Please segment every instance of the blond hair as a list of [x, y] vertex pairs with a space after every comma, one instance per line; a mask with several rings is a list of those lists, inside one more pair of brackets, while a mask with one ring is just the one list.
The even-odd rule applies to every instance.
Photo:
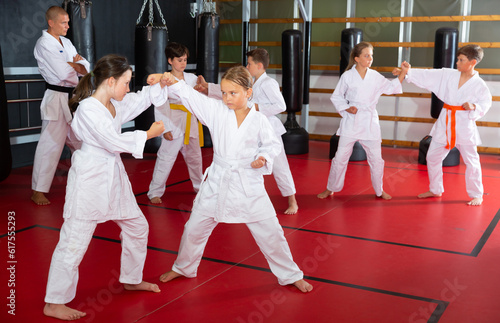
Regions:
[[232, 82], [242, 87], [246, 90], [251, 89], [253, 84], [253, 80], [251, 75], [249, 71], [244, 67], [240, 65], [232, 67], [225, 72], [221, 79], [222, 80], [227, 80]]

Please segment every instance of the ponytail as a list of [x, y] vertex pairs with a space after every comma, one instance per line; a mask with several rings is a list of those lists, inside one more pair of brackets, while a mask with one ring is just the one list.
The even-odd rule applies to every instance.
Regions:
[[91, 96], [95, 89], [92, 83], [92, 77], [91, 73], [88, 73], [82, 77], [79, 82], [74, 91], [73, 90], [73, 95], [70, 100], [68, 104], [71, 112], [75, 113], [80, 101], [81, 101], [90, 96]]
[[81, 101], [91, 96], [105, 80], [111, 77], [117, 79], [123, 75], [128, 70], [132, 71], [132, 70], [126, 58], [115, 54], [109, 54], [98, 60], [93, 71], [86, 74], [79, 82], [73, 93], [73, 96], [68, 103], [70, 110], [74, 113]]
[[356, 64], [355, 57], [359, 57], [364, 49], [367, 48], [372, 48], [373, 50], [373, 46], [370, 43], [363, 41], [354, 46], [350, 54], [348, 66], [346, 67], [346, 71], [349, 70]]

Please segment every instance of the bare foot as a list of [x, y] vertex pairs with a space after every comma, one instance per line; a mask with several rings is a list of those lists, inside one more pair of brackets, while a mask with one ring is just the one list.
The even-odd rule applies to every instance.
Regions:
[[482, 204], [483, 200], [482, 198], [475, 198], [473, 199], [467, 203], [467, 205], [476, 206], [478, 206]]
[[313, 286], [306, 281], [302, 279], [297, 281], [296, 282], [292, 284], [299, 289], [302, 292], [306, 293], [312, 291], [313, 287]]
[[376, 197], [381, 198], [385, 200], [389, 200], [392, 199], [392, 196], [391, 196], [387, 193], [383, 191], [381, 195]]
[[45, 196], [43, 192], [33, 191], [31, 198], [31, 199], [35, 204], [40, 205], [49, 205], [50, 203], [50, 202]]
[[323, 192], [317, 195], [318, 198], [320, 199], [324, 199], [330, 196], [333, 196], [334, 193], [328, 189]]
[[292, 196], [288, 196], [288, 203], [289, 205], [285, 212], [283, 213], [289, 215], [296, 214], [298, 210], [298, 204], [295, 198], [295, 195], [290, 195]]
[[43, 310], [44, 315], [62, 320], [76, 320], [86, 316], [86, 313], [70, 308], [63, 304], [56, 304], [46, 303]]
[[124, 289], [134, 291], [149, 291], [157, 293], [161, 292], [157, 284], [153, 284], [148, 282], [142, 281], [141, 283], [137, 284], [123, 284], [124, 288]]
[[181, 276], [183, 276], [182, 275], [172, 270], [170, 271], [165, 273], [160, 276], [160, 281], [164, 283], [165, 283]]
[[158, 204], [162, 203], [162, 201], [160, 197], [154, 197], [150, 199], [150, 202], [154, 204]]
[[437, 197], [441, 197], [441, 194], [435, 194], [430, 191], [424, 193], [422, 193], [418, 195], [418, 198], [424, 198]]

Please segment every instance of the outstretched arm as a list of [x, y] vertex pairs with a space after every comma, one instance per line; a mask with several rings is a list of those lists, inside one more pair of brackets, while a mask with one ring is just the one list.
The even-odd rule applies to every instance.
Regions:
[[147, 84], [149, 85], [153, 85], [157, 83], [159, 83], [162, 88], [165, 86], [169, 86], [176, 83], [177, 81], [174, 76], [170, 73], [168, 72], [162, 73], [164, 74], [158, 73], [154, 74], [150, 74], [147, 79]]

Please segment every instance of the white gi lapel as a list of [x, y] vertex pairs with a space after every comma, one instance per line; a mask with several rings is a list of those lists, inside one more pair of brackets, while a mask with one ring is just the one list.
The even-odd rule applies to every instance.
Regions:
[[[249, 129], [251, 129], [251, 124], [253, 123], [254, 117], [257, 112], [253, 105], [249, 112], [239, 127], [237, 127], [237, 122], [236, 117], [233, 113], [234, 121], [234, 128], [236, 131], [232, 134], [232, 138], [230, 146], [230, 151], [237, 151], [242, 148], [238, 146], [245, 142], [245, 137], [251, 135], [251, 130], [249, 133]], [[231, 127], [233, 130], [233, 125]]]

